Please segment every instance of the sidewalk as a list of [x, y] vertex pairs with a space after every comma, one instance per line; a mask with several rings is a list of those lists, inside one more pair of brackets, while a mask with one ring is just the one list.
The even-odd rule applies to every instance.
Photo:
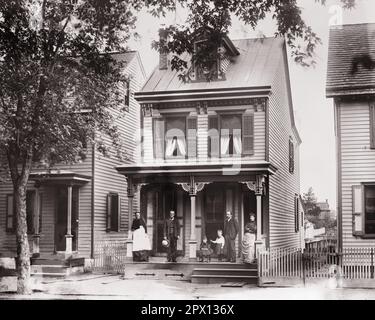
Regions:
[[330, 289], [326, 287], [294, 288], [260, 288], [248, 285], [240, 288], [233, 288], [223, 287], [219, 284], [193, 284], [189, 282], [183, 281], [143, 280], [123, 280], [120, 276], [116, 275], [85, 274], [64, 279], [37, 279], [33, 278], [33, 284], [34, 294], [30, 296], [18, 296], [14, 294], [0, 294], [0, 299], [80, 299], [84, 300], [88, 299], [113, 300], [203, 300], [207, 299], [216, 300], [334, 300], [375, 300], [375, 289]]

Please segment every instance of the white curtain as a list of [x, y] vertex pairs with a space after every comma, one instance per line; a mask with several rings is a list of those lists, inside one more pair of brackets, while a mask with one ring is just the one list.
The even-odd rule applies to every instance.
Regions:
[[230, 139], [229, 135], [222, 135], [221, 138], [221, 154], [223, 155], [227, 155], [229, 151], [229, 145]]
[[242, 153], [242, 142], [241, 135], [234, 135], [233, 138], [234, 151], [236, 152], [233, 152], [237, 155], [241, 155]]
[[179, 151], [182, 156], [186, 156], [186, 148], [185, 141], [184, 137], [181, 137], [177, 138], [177, 145], [179, 149]]
[[176, 148], [177, 141], [174, 137], [172, 138], [168, 138], [167, 142], [166, 151], [166, 156], [169, 157], [173, 156], [173, 154]]

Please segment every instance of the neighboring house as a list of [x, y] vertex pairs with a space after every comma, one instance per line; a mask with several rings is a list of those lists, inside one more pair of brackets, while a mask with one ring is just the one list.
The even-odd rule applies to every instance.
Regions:
[[[159, 65], [152, 74], [141, 91], [134, 95], [141, 105], [143, 137], [142, 141], [141, 162], [120, 166], [116, 169], [127, 178], [130, 198], [136, 190], [140, 190], [141, 214], [146, 221], [154, 255], [162, 255], [163, 222], [169, 215], [170, 210], [175, 210], [181, 226], [178, 248], [181, 255], [195, 260], [198, 246], [204, 234], [210, 239], [215, 239], [217, 230], [223, 227], [226, 210], [231, 210], [239, 223], [240, 229], [236, 244], [238, 248], [251, 213], [256, 214], [257, 226], [257, 247], [302, 247], [300, 232], [303, 225], [300, 207], [300, 182], [299, 149], [301, 141], [294, 122], [293, 110], [285, 40], [281, 38], [245, 39], [231, 41], [227, 36], [218, 50], [225, 53], [222, 60], [213, 62], [217, 78], [209, 82], [204, 79], [204, 71], [189, 65], [191, 80], [185, 83], [180, 80], [177, 72], [171, 70], [169, 56], [160, 53]], [[128, 255], [131, 255], [131, 239], [128, 243]], [[184, 58], [190, 62], [190, 56], [185, 53]], [[133, 220], [130, 214], [128, 225]]]
[[[60, 164], [47, 171], [42, 171], [34, 167], [30, 176], [27, 194], [27, 219], [31, 252], [43, 256], [61, 253], [67, 256], [73, 255], [83, 258], [93, 258], [96, 241], [107, 239], [124, 239], [128, 226], [128, 201], [126, 201], [126, 185], [123, 177], [115, 169], [121, 162], [113, 155], [109, 158], [105, 158], [92, 147], [88, 145], [85, 159], [81, 162], [73, 165]], [[132, 157], [136, 146], [135, 141], [139, 139], [134, 135], [139, 134], [140, 110], [133, 93], [140, 90], [145, 80], [145, 74], [138, 52], [133, 52], [112, 54], [114, 58], [126, 62], [123, 73], [129, 76], [129, 82], [125, 84], [123, 93], [126, 110], [124, 116], [116, 119], [120, 135], [123, 140], [130, 161], [134, 161]], [[0, 255], [16, 255], [15, 220], [13, 206], [12, 183], [8, 181], [0, 185]], [[135, 200], [134, 207], [139, 204]]]
[[319, 217], [319, 219], [323, 220], [327, 219], [331, 219], [331, 209], [330, 211], [328, 200], [325, 201], [327, 202], [317, 202], [316, 205], [320, 210]]
[[335, 111], [335, 129], [337, 144], [337, 153], [338, 165], [337, 174], [338, 196], [338, 234], [339, 248], [356, 247], [369, 247], [374, 245], [375, 241], [375, 40], [375, 24], [358, 24], [333, 27], [330, 32], [327, 86], [326, 90], [328, 98], [333, 98]]

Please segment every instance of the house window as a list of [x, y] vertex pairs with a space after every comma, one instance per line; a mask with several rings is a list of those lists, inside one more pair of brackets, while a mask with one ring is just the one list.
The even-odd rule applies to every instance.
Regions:
[[294, 173], [295, 166], [294, 162], [294, 144], [291, 138], [289, 140], [289, 171], [290, 173]]
[[365, 234], [370, 235], [375, 235], [375, 185], [368, 185], [364, 187], [365, 193], [365, 207], [364, 226], [364, 230]]
[[169, 117], [165, 119], [165, 158], [185, 158], [187, 155], [187, 149], [185, 137], [186, 127], [186, 118], [182, 117]]
[[[35, 232], [34, 226], [35, 204], [36, 194], [35, 190], [29, 190], [26, 194], [26, 211], [27, 233], [30, 234], [34, 234]], [[7, 195], [7, 203], [6, 226], [6, 231], [13, 234], [16, 230], [16, 217], [14, 199], [13, 195]], [[42, 195], [39, 194], [39, 234], [41, 231], [42, 214], [41, 216]]]
[[294, 198], [294, 215], [295, 227], [295, 231], [296, 233], [299, 232], [300, 228], [299, 215], [299, 196], [296, 194]]
[[234, 114], [226, 114], [215, 116], [209, 116], [208, 149], [208, 153], [210, 157], [233, 157], [253, 155], [254, 151], [254, 115], [251, 113], [246, 113], [242, 115]]
[[129, 112], [130, 102], [130, 80], [126, 80], [125, 83], [125, 100], [124, 98], [125, 111]]
[[120, 230], [120, 197], [118, 193], [109, 193], [107, 196], [107, 231], [110, 232], [110, 231], [119, 232]]

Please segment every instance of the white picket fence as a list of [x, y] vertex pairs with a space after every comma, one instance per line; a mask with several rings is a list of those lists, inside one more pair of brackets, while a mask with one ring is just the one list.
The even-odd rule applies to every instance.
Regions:
[[329, 278], [338, 272], [345, 279], [374, 279], [374, 248], [346, 248], [341, 252], [337, 252], [326, 248], [305, 250], [289, 248], [285, 249], [281, 248], [277, 248], [259, 253], [258, 265], [260, 278], [299, 278], [308, 279]]

